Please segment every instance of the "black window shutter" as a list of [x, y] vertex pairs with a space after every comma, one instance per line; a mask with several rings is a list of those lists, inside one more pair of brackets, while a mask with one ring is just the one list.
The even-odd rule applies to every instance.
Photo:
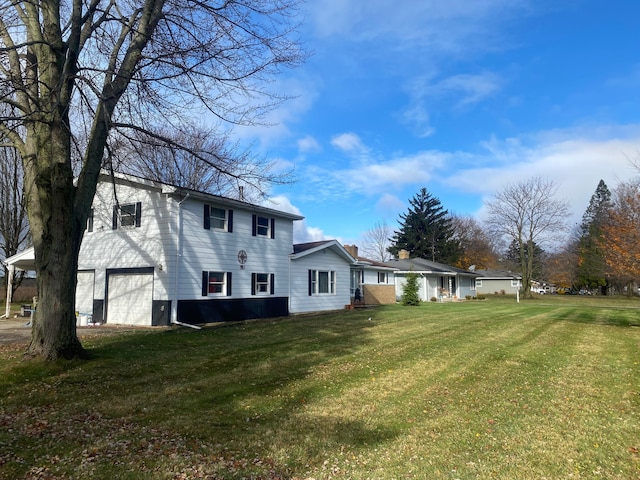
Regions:
[[255, 214], [253, 215], [252, 216], [252, 235], [255, 236], [256, 236], [257, 218]]
[[275, 237], [275, 218], [271, 218], [271, 226], [270, 231], [271, 229], [270, 235], [273, 240]]
[[210, 206], [206, 204], [204, 206], [204, 229], [210, 229]]
[[227, 222], [228, 232], [233, 232], [233, 210], [229, 209], [228, 212], [228, 218]]
[[137, 202], [135, 206], [135, 226], [140, 228], [141, 224], [141, 208], [142, 204], [141, 202]]
[[228, 272], [226, 273], [227, 277], [227, 283], [226, 281], [227, 289], [227, 296], [231, 296], [232, 294], [232, 272]]
[[255, 295], [256, 293], [256, 273], [252, 273], [251, 276], [251, 295]]
[[202, 296], [207, 296], [208, 294], [208, 279], [209, 281], [208, 271], [203, 271], [202, 274]]
[[270, 274], [270, 293], [272, 296], [275, 292], [275, 274], [271, 273], [273, 274]]
[[117, 229], [118, 221], [118, 209], [117, 205], [114, 205], [113, 209], [112, 224], [112, 228], [113, 230]]
[[313, 270], [308, 270], [308, 295], [311, 296], [313, 292]]

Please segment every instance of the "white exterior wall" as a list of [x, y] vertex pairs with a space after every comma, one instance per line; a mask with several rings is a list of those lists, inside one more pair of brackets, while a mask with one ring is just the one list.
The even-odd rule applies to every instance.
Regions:
[[[290, 313], [298, 313], [344, 309], [346, 305], [350, 304], [350, 264], [342, 257], [327, 248], [314, 253], [291, 260], [291, 280]], [[308, 270], [335, 271], [336, 279], [335, 294], [329, 294], [309, 295]]]
[[[252, 215], [256, 212], [234, 208], [221, 204], [209, 203], [209, 205], [233, 210], [233, 232], [204, 228], [204, 201], [186, 200], [182, 206], [182, 253], [179, 267], [178, 300], [189, 299], [205, 299], [202, 295], [202, 271], [219, 271], [232, 273], [232, 295], [225, 298], [251, 298], [251, 273], [265, 273], [274, 274], [275, 280], [274, 297], [287, 297], [289, 292], [289, 255], [292, 251], [293, 237], [293, 220], [275, 216], [275, 238], [252, 235]], [[243, 269], [238, 260], [238, 252], [245, 250], [247, 259]], [[258, 215], [268, 217], [266, 213], [258, 213]]]
[[169, 299], [170, 287], [170, 273], [172, 269], [175, 249], [172, 232], [171, 201], [158, 190], [144, 189], [139, 186], [134, 187], [116, 183], [116, 193], [120, 205], [141, 202], [141, 227], [129, 226], [112, 229], [113, 207], [115, 203], [112, 184], [108, 182], [99, 182], [93, 205], [94, 215], [92, 232], [85, 232], [80, 251], [78, 270], [95, 270], [94, 298], [104, 300], [106, 285], [106, 269], [143, 268], [154, 268], [153, 299]]

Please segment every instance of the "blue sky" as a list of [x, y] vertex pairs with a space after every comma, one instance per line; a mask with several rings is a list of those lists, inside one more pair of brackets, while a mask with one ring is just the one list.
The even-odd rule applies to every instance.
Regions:
[[296, 184], [273, 188], [274, 207], [306, 216], [295, 231], [295, 242], [334, 238], [348, 244], [362, 244], [362, 234], [381, 220], [396, 228], [398, 215], [407, 211], [409, 201], [423, 186], [451, 212], [483, 218], [483, 202], [506, 185], [544, 175], [558, 184], [558, 198], [569, 201], [575, 223], [580, 219], [601, 178], [612, 190], [618, 182], [637, 175], [629, 161], [640, 158], [640, 53], [638, 37], [640, 2], [616, 0], [394, 0], [310, 0], [303, 8], [306, 19], [300, 34], [304, 47], [314, 53], [303, 66], [277, 77], [274, 89], [296, 96], [269, 114], [273, 127], [239, 129], [237, 135], [255, 141], [256, 149], [283, 168], [295, 168]]

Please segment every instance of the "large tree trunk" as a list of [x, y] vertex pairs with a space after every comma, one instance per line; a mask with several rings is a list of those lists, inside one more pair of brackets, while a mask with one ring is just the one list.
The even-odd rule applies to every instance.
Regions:
[[25, 163], [25, 190], [27, 197], [27, 204], [33, 235], [38, 293], [38, 305], [32, 324], [32, 337], [27, 354], [51, 360], [62, 358], [69, 359], [75, 357], [86, 358], [86, 353], [77, 337], [75, 315], [75, 292], [79, 249], [83, 233], [80, 217], [75, 210], [74, 204], [75, 190], [70, 158], [70, 137], [63, 118], [58, 120], [57, 127], [50, 125], [34, 135], [33, 154]]

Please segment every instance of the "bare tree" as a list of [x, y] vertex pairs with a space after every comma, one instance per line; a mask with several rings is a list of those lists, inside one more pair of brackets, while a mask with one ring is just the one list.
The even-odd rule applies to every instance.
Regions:
[[393, 229], [389, 226], [385, 220], [377, 221], [372, 228], [366, 231], [363, 235], [363, 239], [364, 243], [361, 250], [364, 256], [369, 259], [384, 262], [390, 260], [391, 256], [390, 252], [388, 250], [391, 244], [390, 240], [393, 234]]
[[567, 202], [553, 198], [557, 191], [557, 186], [550, 180], [540, 177], [532, 177], [531, 179], [515, 184], [508, 185], [504, 190], [495, 194], [493, 199], [486, 203], [488, 214], [487, 224], [492, 233], [500, 237], [506, 238], [515, 243], [516, 249], [519, 253], [523, 287], [523, 294], [527, 297], [531, 297], [531, 284], [534, 265], [535, 247], [543, 247], [545, 243], [555, 239], [559, 239], [561, 234], [566, 228], [565, 222], [569, 212]]
[[[29, 227], [23, 190], [23, 172], [21, 160], [16, 150], [11, 147], [0, 148], [0, 244], [1, 254], [5, 259], [19, 252], [27, 246], [29, 239]], [[24, 276], [24, 271], [13, 271], [12, 287], [13, 293], [19, 287]], [[9, 273], [8, 267], [4, 264], [5, 281], [8, 289]]]
[[[232, 141], [229, 134], [216, 129], [193, 125], [188, 132], [162, 131], [162, 138], [171, 140], [170, 144], [142, 132], [134, 132], [132, 138], [120, 138], [117, 147], [111, 149], [111, 159], [116, 170], [172, 185], [248, 201], [254, 201], [261, 197], [266, 185], [287, 183], [291, 178], [291, 171], [275, 171], [273, 163], [254, 156], [249, 149], [240, 147], [239, 143]], [[208, 158], [208, 163], [203, 162], [202, 157]], [[211, 168], [210, 164], [215, 164], [218, 168]], [[260, 189], [256, 188], [254, 184], [259, 185]], [[247, 179], [254, 179], [250, 183]]]
[[259, 122], [266, 111], [285, 99], [267, 90], [270, 80], [284, 67], [295, 66], [304, 59], [296, 38], [298, 0], [228, 0], [224, 2], [195, 2], [188, 0], [117, 0], [17, 1], [0, 3], [0, 101], [14, 107], [15, 115], [0, 114], [0, 132], [19, 151], [24, 167], [25, 195], [34, 247], [40, 305], [33, 324], [29, 354], [50, 359], [87, 356], [75, 331], [74, 301], [79, 249], [106, 151], [113, 139], [134, 138], [133, 132], [141, 132], [173, 148], [185, 150], [223, 174], [261, 190], [261, 179], [226, 169], [226, 164], [218, 165], [210, 157], [166, 137], [163, 131], [187, 131], [189, 117], [214, 118], [219, 121], [247, 125]]

